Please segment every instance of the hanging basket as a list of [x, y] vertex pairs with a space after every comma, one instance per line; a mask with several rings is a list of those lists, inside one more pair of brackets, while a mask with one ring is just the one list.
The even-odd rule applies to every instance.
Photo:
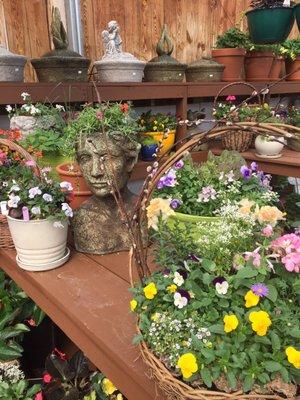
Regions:
[[[0, 213], [0, 249], [13, 249], [14, 245], [12, 239], [8, 225], [6, 216], [5, 216]], [[17, 151], [22, 158], [26, 161], [32, 161], [36, 162], [34, 158], [23, 148], [15, 143], [7, 139], [0, 139], [0, 146], [4, 146], [8, 147], [11, 151]], [[36, 175], [40, 177], [40, 169], [36, 166], [34, 170]]]
[[[232, 131], [236, 132], [245, 132], [250, 134], [271, 135], [275, 137], [296, 138], [300, 138], [300, 128], [295, 127], [283, 124], [273, 124], [249, 122], [237, 123], [231, 126], [224, 126], [216, 127], [210, 131], [202, 133], [197, 133], [184, 144], [172, 155], [167, 159], [162, 161], [155, 171], [149, 174], [144, 184], [142, 193], [136, 206], [136, 218], [133, 227], [133, 232], [135, 243], [130, 252], [130, 273], [131, 281], [133, 283], [132, 276], [131, 266], [135, 265], [141, 282], [151, 274], [148, 264], [148, 252], [147, 247], [143, 246], [145, 233], [143, 229], [146, 219], [146, 208], [149, 202], [159, 180], [173, 165], [199, 144], [202, 144], [215, 139], [221, 139]], [[196, 388], [189, 385], [181, 380], [165, 366], [161, 360], [152, 352], [144, 340], [139, 345], [143, 360], [149, 368], [150, 372], [149, 376], [154, 379], [168, 400], [268, 400], [282, 400], [287, 398], [275, 391], [270, 394], [258, 394], [254, 392], [245, 395], [239, 388], [236, 392], [230, 393], [208, 389], [203, 385]], [[137, 328], [138, 333], [140, 333], [138, 326]], [[294, 396], [289, 399], [296, 399]]]

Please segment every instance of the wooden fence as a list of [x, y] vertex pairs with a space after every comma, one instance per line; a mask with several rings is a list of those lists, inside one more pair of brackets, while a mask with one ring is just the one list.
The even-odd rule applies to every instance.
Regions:
[[[103, 53], [101, 34], [110, 20], [117, 20], [120, 25], [124, 50], [146, 61], [155, 56], [155, 47], [160, 35], [162, 25], [166, 23], [175, 46], [174, 55], [177, 59], [183, 62], [191, 62], [203, 56], [209, 56], [217, 35], [240, 21], [242, 29], [246, 29], [246, 21], [242, 14], [249, 8], [250, 0], [81, 0], [82, 27], [84, 39], [85, 55], [93, 60], [100, 59]], [[27, 56], [31, 58], [40, 56], [51, 49], [50, 30], [51, 5], [57, 5], [60, 9], [64, 22], [65, 20], [65, 0], [0, 0], [0, 44], [4, 43], [11, 51]], [[35, 80], [33, 70], [27, 67], [26, 74], [26, 80]], [[295, 26], [292, 37], [296, 37], [299, 33]]]

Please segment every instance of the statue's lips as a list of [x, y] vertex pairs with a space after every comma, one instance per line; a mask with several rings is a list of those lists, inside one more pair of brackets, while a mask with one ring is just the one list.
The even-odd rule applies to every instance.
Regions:
[[108, 186], [108, 183], [106, 182], [90, 182], [90, 185], [95, 188], [100, 188], [98, 189], [104, 188]]

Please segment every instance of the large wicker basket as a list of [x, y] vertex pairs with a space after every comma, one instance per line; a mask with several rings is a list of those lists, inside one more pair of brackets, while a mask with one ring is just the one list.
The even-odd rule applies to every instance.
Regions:
[[[148, 259], [147, 248], [143, 247], [144, 239], [144, 231], [142, 227], [145, 225], [146, 215], [146, 207], [157, 184], [162, 175], [187, 153], [197, 146], [211, 140], [220, 139], [225, 135], [232, 131], [239, 132], [247, 132], [250, 134], [259, 134], [264, 135], [271, 134], [276, 137], [300, 137], [300, 129], [292, 126], [250, 122], [244, 122], [242, 123], [237, 123], [231, 126], [221, 126], [204, 133], [197, 133], [184, 144], [172, 155], [167, 160], [162, 160], [157, 169], [151, 172], [146, 180], [135, 210], [135, 222], [132, 226], [134, 240], [134, 245], [130, 253], [130, 265], [135, 264], [138, 275], [141, 281], [146, 277], [150, 275], [150, 269], [148, 265]], [[195, 388], [182, 381], [174, 374], [154, 355], [145, 342], [141, 342], [140, 348], [143, 359], [149, 368], [151, 377], [156, 380], [157, 384], [164, 393], [167, 399], [172, 400], [261, 400], [269, 399], [272, 400], [281, 400], [287, 398], [276, 392], [272, 394], [260, 394], [254, 393], [244, 394], [241, 389], [233, 393], [227, 393], [214, 390], [210, 390], [204, 387]], [[288, 398], [295, 400], [299, 398], [293, 396]], [[132, 272], [130, 272], [131, 279], [132, 281]]]
[[[7, 217], [1, 214], [0, 215], [0, 249], [13, 249], [14, 245], [12, 240], [7, 222]], [[5, 146], [9, 148], [10, 150], [17, 151], [22, 158], [27, 161], [34, 161], [35, 163], [35, 159], [23, 148], [17, 144], [7, 139], [0, 139], [0, 146]], [[35, 172], [38, 176], [40, 173], [38, 167], [35, 167]]]

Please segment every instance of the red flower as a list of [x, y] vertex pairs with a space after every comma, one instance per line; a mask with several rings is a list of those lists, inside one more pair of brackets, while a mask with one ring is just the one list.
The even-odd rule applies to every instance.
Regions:
[[43, 397], [42, 392], [38, 392], [35, 396], [34, 400], [43, 400]]
[[66, 354], [62, 352], [60, 352], [56, 347], [53, 352], [53, 353], [58, 355], [60, 358], [60, 359], [65, 361], [66, 360], [67, 360]]
[[28, 320], [27, 321], [27, 322], [30, 326], [35, 327], [36, 327], [36, 323], [34, 319], [32, 318]]
[[122, 104], [120, 104], [120, 108], [123, 113], [129, 112], [128, 111], [129, 109], [129, 105], [126, 103]]
[[53, 379], [51, 375], [47, 373], [43, 376], [43, 382], [46, 383], [50, 383], [52, 380]]

